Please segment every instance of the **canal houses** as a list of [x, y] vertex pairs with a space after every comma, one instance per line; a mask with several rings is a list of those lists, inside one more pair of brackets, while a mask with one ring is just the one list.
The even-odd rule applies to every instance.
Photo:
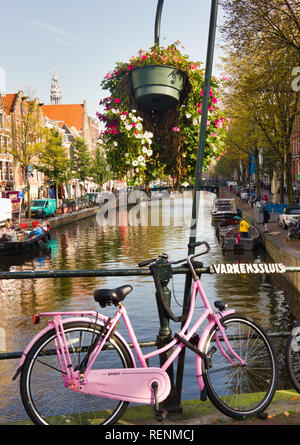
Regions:
[[[98, 122], [88, 115], [87, 100], [77, 104], [62, 104], [62, 96], [57, 75], [54, 71], [52, 79], [50, 93], [50, 105], [41, 104], [38, 98], [32, 99], [26, 96], [22, 90], [15, 93], [0, 95], [0, 192], [13, 191], [20, 192], [26, 198], [26, 182], [30, 183], [30, 190], [31, 198], [47, 197], [52, 186], [42, 172], [30, 165], [26, 173], [16, 155], [17, 147], [22, 145], [18, 129], [25, 118], [26, 110], [31, 103], [35, 103], [35, 112], [38, 125], [42, 128], [57, 128], [62, 136], [63, 144], [68, 150], [69, 156], [72, 156], [72, 145], [75, 138], [82, 138], [85, 142], [92, 157], [95, 153], [99, 134]], [[64, 184], [65, 198], [71, 198], [78, 197], [96, 189], [97, 185], [89, 179], [83, 183], [77, 179], [72, 179], [69, 184]], [[36, 141], [42, 142], [40, 136], [37, 136]]]

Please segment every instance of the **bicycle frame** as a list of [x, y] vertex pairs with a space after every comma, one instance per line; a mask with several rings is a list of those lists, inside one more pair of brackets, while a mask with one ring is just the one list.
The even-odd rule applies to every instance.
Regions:
[[[152, 368], [147, 366], [147, 360], [151, 358], [159, 355], [175, 347], [173, 351], [161, 368], [164, 373], [167, 370], [185, 346], [178, 338], [174, 338], [170, 343], [158, 349], [144, 355], [139, 344], [125, 307], [120, 303], [119, 308], [111, 320], [100, 313], [94, 311], [41, 313], [40, 316], [54, 317], [48, 322], [48, 326], [33, 338], [24, 351], [21, 358], [16, 375], [20, 372], [25, 359], [33, 344], [46, 332], [54, 328], [56, 332], [58, 341], [56, 345], [56, 351], [63, 375], [64, 385], [71, 388], [78, 376], [78, 371], [74, 371], [69, 354], [67, 342], [64, 333], [64, 324], [76, 321], [87, 321], [91, 323], [95, 323], [102, 327], [106, 323], [108, 324], [107, 329], [90, 356], [84, 372], [80, 377], [82, 382], [88, 376], [95, 361], [102, 349], [105, 343], [112, 333], [118, 337], [124, 345], [129, 353], [135, 368], [138, 368], [133, 354], [130, 347], [127, 342], [116, 330], [117, 325], [121, 317], [123, 319], [141, 368]], [[225, 343], [229, 350], [242, 365], [246, 364], [235, 352], [232, 348], [221, 323], [221, 319], [225, 316], [234, 313], [234, 309], [224, 311], [221, 313], [216, 313], [212, 308], [207, 298], [199, 278], [193, 282], [189, 312], [186, 320], [178, 335], [184, 340], [189, 341], [194, 334], [207, 319], [208, 323], [201, 335], [198, 344], [198, 349], [202, 351], [209, 333], [213, 326], [217, 325]], [[201, 298], [204, 304], [205, 309], [199, 318], [188, 331], [194, 312], [197, 292], [199, 292]], [[196, 373], [200, 390], [203, 391], [204, 387], [203, 372], [206, 368], [203, 364], [203, 358], [198, 354], [196, 354]], [[222, 347], [219, 340], [216, 338], [217, 345], [221, 352], [231, 364], [235, 364], [228, 356]], [[62, 317], [70, 314], [71, 318], [63, 319]], [[158, 372], [158, 368], [152, 367], [153, 372]]]

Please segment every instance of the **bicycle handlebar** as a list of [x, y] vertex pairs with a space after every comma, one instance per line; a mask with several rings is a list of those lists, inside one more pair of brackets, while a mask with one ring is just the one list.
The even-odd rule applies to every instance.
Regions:
[[[206, 251], [200, 253], [189, 255], [189, 256], [179, 260], [175, 261], [169, 261], [171, 265], [172, 264], [177, 264], [182, 263], [197, 256], [203, 255], [210, 252], [210, 247], [208, 243], [204, 241], [197, 241], [199, 242], [190, 243], [188, 244], [188, 248], [199, 247], [197, 246], [205, 245], [206, 249]], [[139, 263], [138, 264], [139, 267], [143, 267], [149, 265], [150, 265], [155, 262], [160, 258], [164, 258], [168, 259], [168, 255], [166, 254], [162, 254], [157, 257], [152, 259], [146, 260]]]

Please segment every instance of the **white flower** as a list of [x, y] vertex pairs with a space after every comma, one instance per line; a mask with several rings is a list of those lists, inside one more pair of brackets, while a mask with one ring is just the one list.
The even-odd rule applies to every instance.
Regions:
[[191, 116], [191, 114], [190, 113], [186, 113], [186, 118], [190, 118]]
[[143, 156], [140, 155], [138, 158], [138, 161], [141, 162], [139, 163], [144, 162], [144, 160], [145, 160]]
[[125, 153], [125, 157], [128, 157], [129, 155], [129, 153]]
[[147, 152], [147, 155], [150, 156], [154, 153], [153, 152], [150, 148]]
[[126, 115], [122, 115], [121, 114], [120, 119], [124, 121], [125, 119], [126, 121]]
[[198, 121], [195, 117], [193, 120], [193, 124], [196, 125], [198, 125]]
[[134, 170], [138, 173], [139, 172], [139, 168], [137, 168]]
[[147, 153], [147, 149], [144, 145], [142, 148], [142, 152], [145, 153]]
[[113, 144], [115, 147], [118, 146], [118, 142], [115, 141]]
[[125, 127], [127, 131], [130, 131], [132, 127], [131, 125], [126, 125], [126, 127]]
[[132, 120], [133, 122], [137, 122], [137, 118], [134, 116], [133, 115]]
[[132, 161], [132, 164], [134, 167], [138, 165], [138, 161], [137, 160], [133, 160], [135, 161]]
[[125, 164], [130, 164], [130, 162], [131, 161], [127, 160], [126, 159]]
[[134, 109], [130, 110], [134, 113], [136, 113], [136, 110]]
[[141, 131], [143, 128], [142, 124], [138, 123], [136, 126], [137, 130]]

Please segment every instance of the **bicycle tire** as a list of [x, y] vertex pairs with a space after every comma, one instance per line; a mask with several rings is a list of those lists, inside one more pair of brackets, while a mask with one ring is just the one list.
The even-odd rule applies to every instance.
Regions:
[[[46, 333], [33, 345], [26, 358], [23, 365], [20, 382], [20, 388], [23, 405], [31, 420], [37, 425], [75, 425], [97, 424], [108, 425], [115, 424], [120, 418], [127, 407], [129, 402], [116, 400], [75, 392], [64, 386], [62, 379], [54, 344], [56, 333], [53, 329]], [[83, 353], [101, 329], [97, 324], [96, 329], [93, 322], [68, 322], [64, 326], [64, 330], [69, 346], [69, 350], [73, 365], [79, 364], [83, 357]], [[93, 369], [124, 368], [135, 367], [126, 348], [119, 338], [114, 335], [107, 342], [109, 349], [102, 350], [93, 365]]]
[[[273, 348], [267, 336], [259, 325], [242, 315], [232, 314], [222, 318], [222, 323], [226, 330], [226, 334], [234, 351], [246, 362], [246, 366], [232, 366], [228, 360], [223, 356], [217, 344], [213, 339], [217, 334], [221, 341], [222, 337], [216, 324], [211, 330], [205, 344], [204, 352], [208, 353], [212, 346], [216, 346], [216, 352], [212, 355], [210, 368], [204, 371], [203, 376], [208, 396], [213, 404], [226, 415], [236, 419], [240, 419], [263, 412], [270, 403], [275, 393], [278, 376], [277, 364]], [[223, 340], [221, 345], [232, 360], [238, 363], [226, 346]]]
[[286, 343], [285, 356], [285, 363], [288, 375], [295, 389], [300, 393], [300, 321], [297, 321], [294, 326], [288, 338]]

